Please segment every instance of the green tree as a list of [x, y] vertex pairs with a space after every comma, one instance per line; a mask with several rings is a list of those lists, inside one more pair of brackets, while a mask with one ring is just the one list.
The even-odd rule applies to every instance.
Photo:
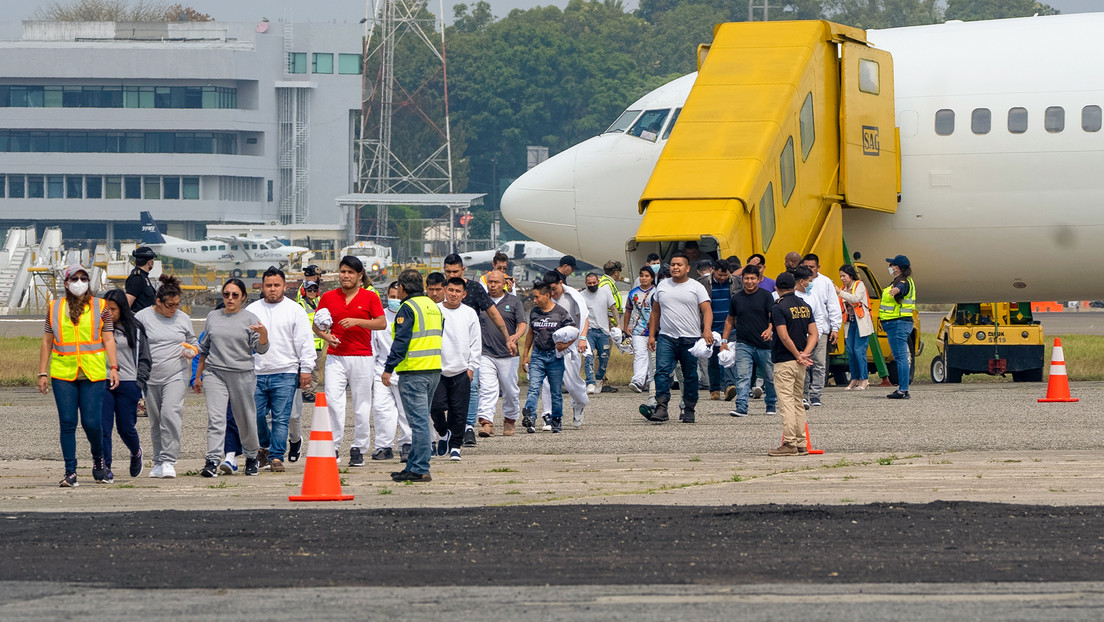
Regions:
[[169, 5], [157, 0], [88, 0], [73, 0], [69, 2], [50, 2], [36, 9], [32, 17], [37, 20], [66, 22], [77, 21], [151, 22], [163, 22], [180, 21], [180, 14], [186, 15], [184, 21], [214, 21], [211, 16], [180, 4]]
[[491, 12], [490, 4], [484, 0], [479, 0], [471, 10], [470, 14], [468, 5], [463, 3], [454, 5], [453, 10], [453, 30], [458, 33], [470, 33], [482, 30], [494, 21], [494, 17]]
[[825, 5], [824, 10], [828, 19], [843, 24], [865, 29], [879, 29], [938, 23], [941, 17], [937, 0], [829, 0]]
[[1028, 17], [1036, 14], [1043, 15], [1054, 15], [1060, 13], [1049, 5], [1031, 0], [948, 0], [944, 16], [948, 20], [958, 20], [969, 21], [995, 19], [1015, 17]]

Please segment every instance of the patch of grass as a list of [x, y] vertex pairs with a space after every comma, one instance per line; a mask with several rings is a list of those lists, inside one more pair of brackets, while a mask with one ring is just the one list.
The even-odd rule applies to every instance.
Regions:
[[342, 477], [340, 479], [339, 477], [339, 482], [340, 486], [344, 487], [348, 486], [348, 483], [346, 478]]
[[853, 480], [858, 478], [858, 476], [852, 475], [845, 475], [843, 478], [844, 481], [848, 481]]
[[132, 483], [126, 483], [124, 484], [119, 484], [114, 487], [122, 489], [132, 488], [136, 488], [136, 485]]
[[856, 463], [846, 458], [840, 458], [836, 463], [829, 465], [825, 465], [825, 468], [843, 468], [847, 467], [856, 466]]
[[0, 339], [0, 386], [7, 387], [24, 386], [36, 386], [37, 382], [38, 360], [42, 341], [41, 337], [13, 337]]
[[1019, 463], [1023, 462], [1021, 460], [1012, 459], [1008, 459], [1003, 461], [1003, 462], [1008, 463]]
[[516, 470], [509, 467], [496, 467], [485, 472], [492, 473], [501, 473], [516, 472]]
[[745, 481], [745, 477], [744, 479], [740, 474], [736, 473], [734, 473], [731, 478], [731, 481], [736, 482], [740, 482]]
[[185, 472], [184, 472], [182, 476], [188, 477], [193, 476], [199, 476], [201, 471], [197, 470], [189, 470]]
[[702, 460], [700, 456], [693, 456], [689, 458], [690, 463], [691, 462], [699, 462]]
[[901, 459], [915, 459], [923, 457], [921, 454], [913, 454], [906, 456]]
[[412, 486], [413, 484], [413, 482], [409, 480], [407, 480], [403, 482], [404, 487], [405, 486]]
[[519, 495], [523, 493], [519, 490], [509, 490], [511, 491], [507, 491], [503, 494], [510, 495]]
[[895, 454], [890, 456], [877, 459], [877, 463], [884, 466], [887, 465], [892, 465], [894, 461], [899, 460], [899, 458]]
[[846, 498], [842, 498], [841, 501], [841, 503], [854, 503], [854, 499]]
[[230, 484], [227, 480], [223, 480], [216, 484], [211, 484], [206, 487], [213, 489], [225, 489], [235, 487], [241, 487], [245, 485], [241, 484]]
[[389, 495], [393, 494], [393, 491], [389, 488], [383, 487], [385, 488], [382, 488], [378, 489], [377, 494], [382, 495]]

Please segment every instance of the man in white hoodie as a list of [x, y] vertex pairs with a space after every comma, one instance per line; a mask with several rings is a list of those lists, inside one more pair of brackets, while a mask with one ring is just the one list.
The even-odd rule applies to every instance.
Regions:
[[284, 472], [284, 459], [288, 438], [288, 427], [296, 389], [309, 388], [316, 358], [313, 336], [307, 314], [301, 306], [292, 300], [284, 297], [286, 281], [283, 271], [272, 266], [264, 273], [262, 285], [263, 298], [246, 307], [268, 328], [270, 346], [264, 354], [253, 354], [257, 381], [255, 396], [258, 428], [260, 469], [267, 467], [274, 472]]
[[440, 439], [436, 455], [443, 456], [447, 446], [451, 461], [460, 461], [471, 392], [472, 377], [479, 368], [481, 360], [482, 341], [479, 319], [474, 309], [462, 303], [467, 291], [466, 283], [463, 278], [453, 277], [446, 281], [444, 302], [438, 304], [444, 318], [441, 351], [441, 378], [434, 395], [430, 411], [434, 426]]

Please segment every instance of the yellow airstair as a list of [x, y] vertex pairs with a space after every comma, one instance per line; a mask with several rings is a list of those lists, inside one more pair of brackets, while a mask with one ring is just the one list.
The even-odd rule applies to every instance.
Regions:
[[696, 241], [705, 255], [746, 257], [756, 252], [765, 254], [771, 275], [781, 271], [786, 252], [817, 253], [829, 272], [844, 262], [842, 208], [861, 208], [894, 213], [899, 195], [899, 141], [895, 126], [892, 56], [867, 44], [864, 31], [824, 21], [727, 23], [716, 26], [713, 44], [699, 46], [699, 74], [638, 204], [643, 218], [635, 238], [626, 247], [633, 267], [643, 265], [646, 254], [657, 251], [665, 259], [688, 241]]

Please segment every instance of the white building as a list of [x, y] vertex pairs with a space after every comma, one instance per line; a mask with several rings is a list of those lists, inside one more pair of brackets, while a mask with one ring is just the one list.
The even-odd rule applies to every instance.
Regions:
[[137, 239], [139, 211], [149, 211], [172, 235], [201, 238], [208, 222], [346, 225], [333, 199], [353, 189], [353, 122], [361, 101], [361, 26], [356, 24], [198, 23], [22, 22], [22, 40], [0, 41], [0, 225], [61, 225], [66, 239]]

